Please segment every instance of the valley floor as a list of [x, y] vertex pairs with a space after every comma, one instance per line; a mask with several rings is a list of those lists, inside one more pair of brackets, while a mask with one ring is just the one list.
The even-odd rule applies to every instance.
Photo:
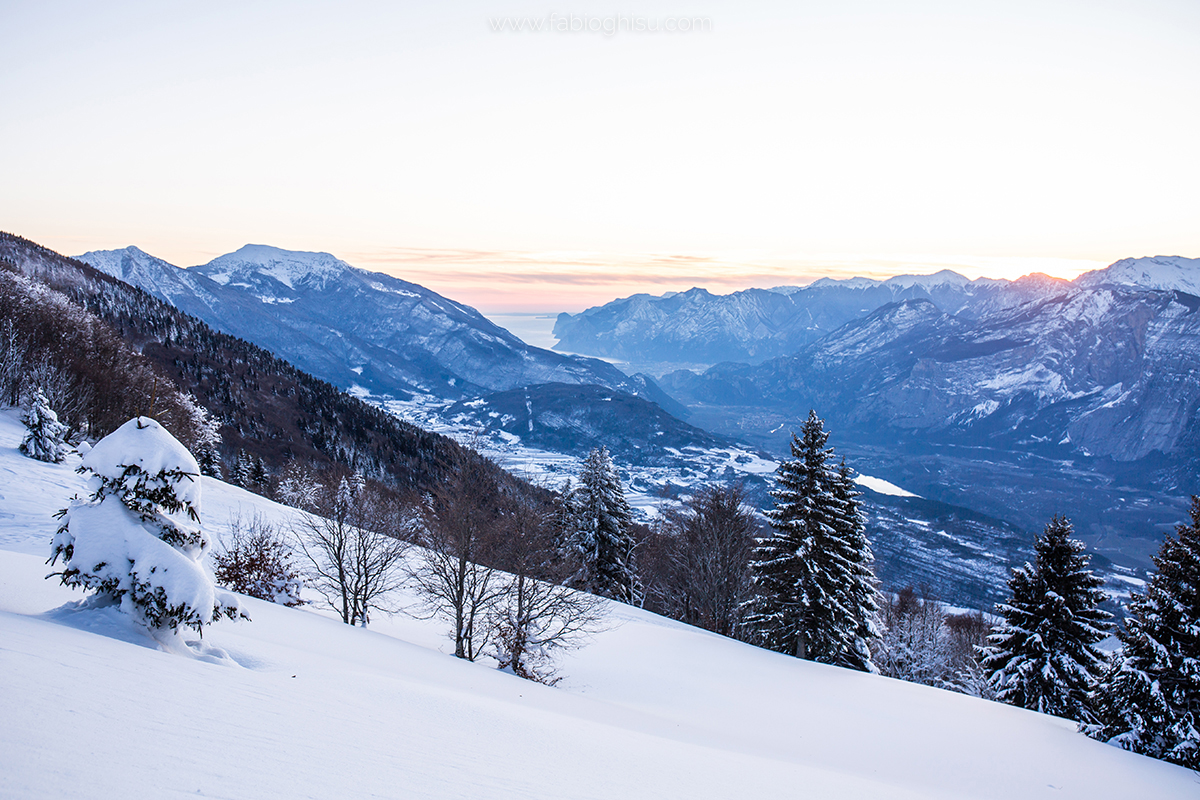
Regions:
[[[443, 798], [683, 798], [805, 797], [822, 798], [1188, 798], [1200, 796], [1200, 778], [1189, 771], [1091, 741], [1062, 720], [930, 688], [790, 659], [621, 605], [611, 605], [609, 627], [582, 649], [560, 660], [564, 680], [554, 689], [448, 656], [443, 625], [401, 613], [361, 629], [347, 627], [323, 612], [246, 600], [253, 622], [219, 623], [185, 653], [164, 652], [114, 614], [65, 607], [80, 596], [44, 578], [53, 511], [83, 485], [71, 466], [34, 463], [15, 451], [21, 430], [12, 411], [0, 412], [0, 732], [0, 797]], [[284, 526], [296, 512], [216, 481], [204, 479], [203, 521], [219, 538], [233, 516], [261, 515]]]

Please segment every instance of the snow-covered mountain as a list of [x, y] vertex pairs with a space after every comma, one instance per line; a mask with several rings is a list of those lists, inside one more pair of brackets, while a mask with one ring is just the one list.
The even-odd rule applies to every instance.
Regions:
[[1024, 304], [974, 320], [948, 313], [931, 300], [917, 299], [890, 304], [850, 322], [796, 353], [761, 365], [723, 365], [700, 375], [676, 372], [663, 381], [684, 400], [825, 409], [830, 418], [853, 429], [918, 433], [925, 436], [982, 436], [997, 445], [1025, 440], [1051, 443], [1068, 452], [1132, 462], [1152, 454], [1170, 455], [1185, 452], [1199, 435], [1197, 414], [1200, 407], [1200, 298], [1179, 291], [1143, 290], [1104, 283]]
[[595, 359], [567, 356], [530, 346], [474, 310], [416, 284], [383, 274], [356, 268], [327, 253], [296, 252], [262, 245], [248, 245], [200, 266], [183, 270], [134, 248], [84, 253], [78, 259], [131, 283], [218, 328], [269, 349], [306, 370], [341, 387], [361, 386], [374, 393], [400, 395], [417, 393], [452, 399], [544, 383], [597, 384], [659, 400], [645, 384], [636, 384], [611, 365]]
[[[58, 522], [50, 515], [85, 485], [75, 456], [62, 465], [38, 463], [17, 453], [21, 427], [13, 411], [1, 411], [0, 421], [0, 587], [0, 710], [0, 795], [13, 800], [198, 796], [247, 800], [266, 797], [575, 798], [706, 798], [811, 796], [865, 800], [1153, 797], [1162, 800], [1195, 797], [1197, 779], [1188, 770], [1087, 739], [1065, 720], [924, 686], [790, 658], [712, 634], [622, 604], [608, 604], [608, 627], [561, 661], [562, 682], [551, 688], [499, 671], [489, 658], [473, 664], [453, 657], [441, 622], [405, 615], [372, 617], [370, 628], [350, 627], [313, 605], [294, 609], [243, 597], [252, 621], [218, 623], [205, 630], [206, 657], [164, 651], [113, 608], [78, 609], [80, 594], [45, 578], [48, 542]], [[256, 519], [284, 530], [296, 523], [297, 512], [207, 477], [201, 480], [201, 525], [218, 540], [226, 538], [231, 519]], [[393, 598], [395, 607], [413, 607], [417, 598], [402, 591]]]
[[1069, 515], [1086, 543], [1122, 562], [1146, 567], [1157, 533], [1183, 518], [1183, 500], [1198, 489], [1200, 434], [1200, 298], [1190, 294], [1101, 283], [1091, 288], [1081, 286], [974, 319], [948, 313], [930, 299], [914, 299], [886, 305], [790, 355], [758, 364], [720, 364], [700, 373], [677, 371], [661, 378], [663, 387], [694, 409], [693, 421], [709, 429], [776, 449], [811, 407], [823, 416], [840, 441], [857, 444], [860, 470], [886, 469], [922, 495], [961, 505], [1035, 530], [1056, 512]]
[[970, 280], [948, 269], [931, 275], [901, 275], [882, 281], [863, 278], [819, 280], [806, 287], [779, 287], [769, 290], [751, 289], [718, 296], [699, 288], [661, 296], [635, 295], [575, 314], [560, 314], [554, 329], [558, 349], [626, 361], [635, 367], [658, 373], [667, 371], [664, 365], [711, 365], [725, 361], [756, 363], [795, 352], [846, 324], [890, 303], [919, 299], [930, 300], [948, 313], [975, 318], [1063, 291], [1066, 282], [1038, 275], [1012, 282], [987, 279]]
[[1079, 277], [1075, 283], [1082, 287], [1094, 287], [1108, 284], [1120, 286], [1164, 290], [1178, 290], [1200, 297], [1200, 259], [1193, 259], [1176, 256], [1156, 256], [1120, 260], [1106, 268], [1089, 272]]
[[718, 296], [699, 288], [660, 296], [634, 295], [574, 314], [561, 314], [555, 324], [556, 349], [622, 360], [657, 374], [668, 371], [667, 366], [709, 366], [725, 361], [757, 363], [776, 357], [790, 355], [844, 325], [891, 303], [919, 299], [930, 300], [945, 313], [974, 321], [1033, 302], [1076, 291], [1107, 285], [1144, 290], [1176, 290], [1200, 296], [1200, 260], [1171, 256], [1121, 260], [1104, 269], [1089, 272], [1070, 282], [1035, 273], [1013, 281], [985, 278], [971, 280], [949, 269], [926, 275], [902, 275], [883, 280], [863, 278], [821, 279], [805, 287], [782, 286], [767, 290], [751, 289]]

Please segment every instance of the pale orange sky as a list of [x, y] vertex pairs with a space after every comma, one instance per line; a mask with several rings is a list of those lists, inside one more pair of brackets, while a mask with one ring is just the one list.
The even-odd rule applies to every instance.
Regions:
[[[908, 0], [671, 3], [646, 0], [627, 12], [652, 19], [682, 13], [711, 21], [701, 32], [616, 35], [496, 32], [497, 17], [546, 17], [540, 2], [358, 3], [211, 0], [198, 3], [11, 0], [0, 5], [0, 91], [10, 112], [0, 116], [0, 227], [69, 254], [133, 244], [181, 266], [198, 264], [250, 242], [333, 253], [358, 266], [391, 272], [483, 309], [574, 310], [638, 291], [661, 292], [703, 285], [714, 291], [802, 282], [821, 275], [885, 275], [950, 267], [969, 276], [1011, 277], [1039, 270], [1064, 277], [1132, 255], [1200, 255], [1200, 161], [1194, 141], [1200, 117], [1200, 4], [1192, 0]], [[599, 8], [562, 9], [562, 13], [608, 14]]]
[[1035, 271], [1070, 279], [1087, 270], [1103, 267], [1106, 263], [1078, 259], [954, 257], [924, 256], [877, 258], [851, 254], [836, 254], [803, 259], [744, 253], [705, 257], [658, 254], [607, 254], [580, 252], [522, 253], [444, 251], [395, 251], [347, 254], [344, 258], [360, 267], [382, 271], [415, 282], [487, 311], [575, 311], [640, 292], [655, 294], [701, 286], [717, 294], [753, 287], [766, 288], [784, 285], [804, 285], [820, 277], [860, 277], [883, 278], [906, 273], [922, 274], [950, 268], [971, 278], [986, 276], [1012, 279]]

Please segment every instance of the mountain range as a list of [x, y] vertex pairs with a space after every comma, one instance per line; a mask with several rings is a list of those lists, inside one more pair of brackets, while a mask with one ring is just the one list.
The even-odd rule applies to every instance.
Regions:
[[659, 297], [639, 295], [557, 320], [563, 346], [603, 356], [639, 351], [641, 360], [682, 360], [713, 365], [704, 370], [675, 370], [660, 378], [664, 387], [684, 404], [764, 407], [793, 414], [817, 408], [848, 430], [891, 432], [1009, 446], [1047, 443], [1052, 450], [1133, 462], [1151, 454], [1178, 455], [1195, 443], [1197, 408], [1200, 404], [1200, 313], [1200, 259], [1160, 257], [1124, 260], [1070, 282], [1036, 274], [1013, 281], [967, 278], [947, 270], [928, 276], [901, 276], [884, 281], [824, 279], [802, 289], [749, 290], [719, 297], [700, 289]]
[[973, 281], [947, 269], [930, 275], [901, 275], [882, 281], [860, 278], [840, 280], [821, 279], [806, 287], [783, 286], [772, 289], [750, 289], [719, 296], [700, 288], [657, 296], [638, 294], [575, 314], [560, 314], [555, 323], [556, 349], [616, 359], [661, 373], [663, 364], [689, 364], [703, 367], [726, 361], [756, 363], [795, 352], [846, 324], [888, 304], [910, 299], [928, 299], [951, 315], [977, 316], [1019, 305], [1067, 283], [1038, 273], [1013, 282], [983, 278]]
[[[816, 409], [864, 471], [877, 470], [926, 497], [962, 505], [1036, 530], [1054, 512], [1074, 517], [1088, 543], [1144, 565], [1159, 534], [1183, 517], [1182, 498], [1200, 489], [1200, 259], [1160, 256], [1125, 260], [1067, 281], [1036, 274], [1013, 281], [966, 278], [950, 271], [878, 281], [860, 278], [718, 296], [699, 290], [660, 297], [637, 296], [557, 319], [561, 347], [601, 356], [634, 353], [642, 340], [638, 364], [661, 373], [660, 386], [689, 408], [691, 423], [780, 453], [810, 408]], [[666, 371], [679, 361], [693, 367]]]

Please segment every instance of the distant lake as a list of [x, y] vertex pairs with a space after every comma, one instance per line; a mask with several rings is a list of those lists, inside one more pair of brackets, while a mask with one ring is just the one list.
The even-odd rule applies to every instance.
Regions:
[[558, 342], [552, 333], [557, 314], [541, 312], [537, 313], [515, 313], [511, 312], [497, 313], [480, 312], [488, 319], [497, 325], [506, 329], [528, 344], [539, 348], [551, 349]]

